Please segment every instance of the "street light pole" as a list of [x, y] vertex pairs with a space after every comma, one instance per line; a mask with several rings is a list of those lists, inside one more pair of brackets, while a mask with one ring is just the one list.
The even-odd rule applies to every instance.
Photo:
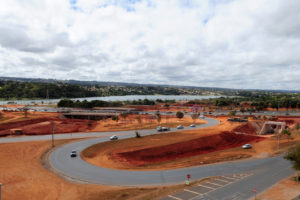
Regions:
[[0, 200], [1, 200], [1, 188], [2, 184], [0, 182]]
[[[51, 125], [52, 123], [52, 149], [54, 146], [54, 133], [55, 129], [54, 126], [54, 122], [52, 121]], [[1, 200], [1, 199], [0, 198], [0, 200]]]

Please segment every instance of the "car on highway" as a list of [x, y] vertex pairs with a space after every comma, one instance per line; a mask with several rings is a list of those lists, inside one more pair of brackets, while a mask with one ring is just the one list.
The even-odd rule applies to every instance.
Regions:
[[241, 147], [244, 149], [248, 149], [252, 148], [251, 144], [246, 144]]
[[170, 131], [170, 127], [162, 127], [162, 130], [165, 131]]
[[77, 157], [77, 151], [76, 150], [72, 150], [70, 154], [70, 157]]
[[110, 140], [118, 140], [118, 137], [116, 135], [112, 135], [110, 138]]
[[160, 132], [165, 131], [169, 131], [170, 129], [170, 127], [164, 127], [158, 126], [156, 130]]
[[195, 127], [195, 124], [191, 124], [190, 127]]
[[185, 128], [181, 125], [179, 125], [178, 124], [177, 129], [183, 129]]

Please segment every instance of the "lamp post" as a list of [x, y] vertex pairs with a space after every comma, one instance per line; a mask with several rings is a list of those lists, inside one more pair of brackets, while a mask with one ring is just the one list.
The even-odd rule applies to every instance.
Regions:
[[0, 182], [0, 200], [1, 200], [1, 188], [2, 184]]
[[[54, 122], [52, 121], [51, 125], [52, 123], [52, 149], [54, 146], [54, 130], [55, 132]], [[1, 200], [1, 199], [0, 198], [0, 200]]]

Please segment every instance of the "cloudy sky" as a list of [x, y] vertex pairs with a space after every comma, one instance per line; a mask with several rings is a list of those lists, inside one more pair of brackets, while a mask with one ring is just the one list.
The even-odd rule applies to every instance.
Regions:
[[295, 0], [0, 0], [0, 76], [89, 80], [184, 85], [236, 88], [282, 89], [300, 89], [300, 0]]

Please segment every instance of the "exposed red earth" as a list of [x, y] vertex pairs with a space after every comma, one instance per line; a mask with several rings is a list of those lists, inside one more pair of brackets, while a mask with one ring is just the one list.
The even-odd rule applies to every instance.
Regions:
[[128, 162], [133, 165], [139, 166], [172, 160], [179, 158], [194, 156], [227, 149], [237, 147], [242, 145], [246, 143], [254, 142], [258, 142], [264, 139], [264, 138], [256, 136], [241, 134], [236, 134], [232, 132], [223, 132], [216, 135], [211, 135], [187, 141], [181, 142], [176, 143], [163, 146], [146, 148], [142, 149], [120, 152], [115, 153], [115, 156], [122, 161]]
[[52, 121], [54, 124], [54, 128], [55, 126], [54, 132], [57, 133], [64, 133], [79, 132], [88, 130], [92, 128], [95, 123], [96, 122], [90, 122], [87, 120], [65, 119], [56, 118], [44, 117], [40, 117], [42, 118], [32, 119], [28, 119], [14, 122], [10, 122], [6, 124], [0, 124], [0, 136], [6, 136], [11, 134], [12, 133], [12, 129], [21, 129], [23, 135], [40, 135], [51, 134], [52, 132]]

